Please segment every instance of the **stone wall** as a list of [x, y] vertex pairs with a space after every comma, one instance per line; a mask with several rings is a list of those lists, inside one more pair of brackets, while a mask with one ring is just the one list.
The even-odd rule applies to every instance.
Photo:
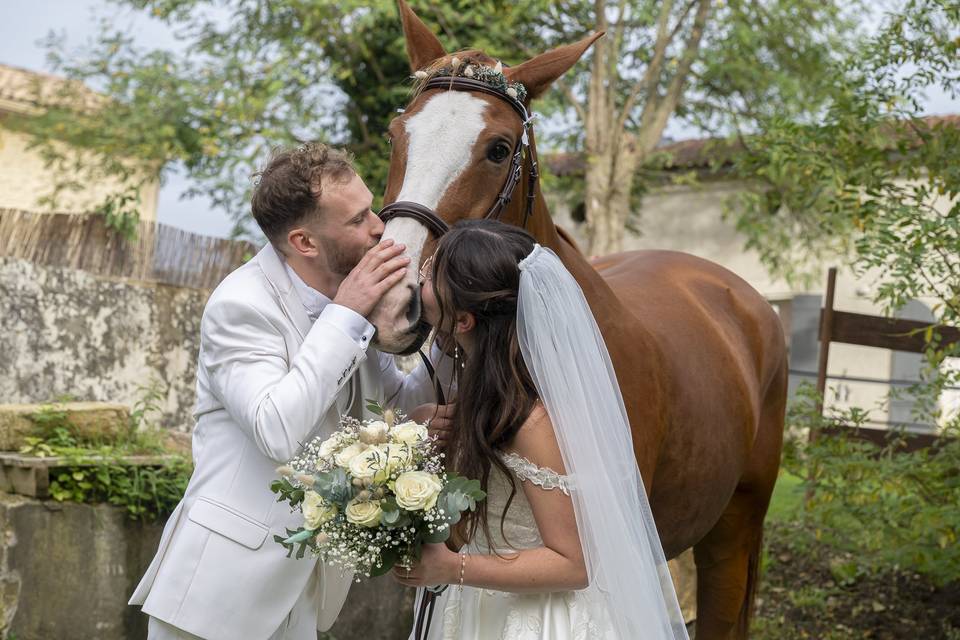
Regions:
[[163, 427], [184, 431], [192, 428], [191, 412], [195, 397], [196, 358], [199, 346], [199, 322], [209, 291], [151, 283], [142, 283], [100, 277], [72, 269], [43, 267], [17, 259], [0, 258], [0, 401], [8, 403], [46, 402], [59, 397], [133, 404], [145, 394], [141, 387], [153, 384], [162, 396], [160, 421]]
[[[0, 493], [0, 638], [22, 640], [143, 640], [146, 636], [147, 618], [139, 609], [126, 604], [157, 549], [163, 524], [145, 524], [131, 520], [123, 509], [105, 505], [89, 505], [36, 500]], [[408, 637], [412, 620], [413, 592], [388, 577], [354, 585], [343, 610], [330, 635], [337, 640], [402, 640]]]
[[87, 505], [41, 501], [0, 493], [0, 635], [21, 640], [121, 640], [146, 637], [146, 619], [139, 611], [125, 604], [151, 559], [159, 543], [162, 526], [140, 524], [129, 519], [124, 510], [106, 505]]

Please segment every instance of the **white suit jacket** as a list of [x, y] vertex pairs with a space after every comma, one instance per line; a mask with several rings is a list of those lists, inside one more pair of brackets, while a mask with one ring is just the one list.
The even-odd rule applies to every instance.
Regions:
[[[129, 601], [150, 615], [190, 633], [212, 640], [267, 639], [280, 625], [306, 588], [315, 593], [320, 631], [332, 626], [346, 597], [352, 577], [312, 559], [286, 558], [286, 551], [272, 539], [302, 524], [302, 516], [276, 500], [268, 485], [277, 478], [275, 468], [296, 455], [305, 441], [338, 428], [340, 412], [352, 405], [365, 407], [364, 399], [396, 398], [391, 404], [407, 409], [435, 399], [423, 366], [404, 378], [396, 368], [392, 358], [367, 347], [373, 331], [356, 332], [357, 323], [366, 324], [360, 316], [342, 306], [328, 304], [312, 324], [278, 253], [268, 244], [255, 258], [226, 277], [209, 298], [202, 317], [193, 444], [194, 471], [183, 498], [166, 523], [156, 555]], [[442, 362], [443, 375], [449, 375], [450, 362]]]

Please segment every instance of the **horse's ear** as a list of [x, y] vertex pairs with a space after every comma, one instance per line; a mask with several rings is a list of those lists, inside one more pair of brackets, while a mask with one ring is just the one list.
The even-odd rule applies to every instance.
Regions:
[[446, 55], [446, 51], [436, 36], [411, 9], [405, 0], [398, 0], [398, 6], [409, 60], [412, 71], [422, 70], [436, 60]]
[[575, 43], [559, 47], [539, 55], [515, 67], [504, 69], [505, 73], [511, 82], [520, 82], [526, 87], [528, 99], [535, 99], [545, 93], [552, 83], [572, 67], [595, 41], [602, 36], [605, 32], [597, 32]]

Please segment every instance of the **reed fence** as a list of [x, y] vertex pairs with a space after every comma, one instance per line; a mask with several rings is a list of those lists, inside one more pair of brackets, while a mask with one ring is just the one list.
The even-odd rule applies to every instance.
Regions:
[[256, 253], [257, 248], [249, 242], [223, 239], [196, 234], [159, 223], [140, 221], [135, 237], [128, 239], [107, 226], [103, 216], [56, 213], [47, 214], [0, 208], [0, 257], [12, 257], [47, 266], [79, 269], [100, 275], [211, 290], [230, 272]]

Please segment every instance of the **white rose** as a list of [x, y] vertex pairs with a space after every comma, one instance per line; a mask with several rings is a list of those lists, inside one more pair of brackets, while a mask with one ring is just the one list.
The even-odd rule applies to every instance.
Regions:
[[420, 441], [425, 440], [430, 436], [426, 426], [417, 423], [412, 421], [407, 421], [396, 426], [390, 432], [391, 437], [398, 442], [409, 444], [415, 444]]
[[367, 425], [360, 428], [359, 433], [359, 437], [361, 442], [372, 445], [386, 442], [387, 437], [388, 427], [386, 423], [381, 421], [375, 421]]
[[343, 435], [339, 432], [337, 432], [322, 442], [318, 451], [319, 457], [324, 458], [329, 458], [343, 445], [344, 441]]
[[368, 527], [377, 527], [380, 523], [382, 510], [378, 502], [370, 501], [363, 501], [356, 499], [349, 501], [345, 509], [346, 519], [350, 522], [357, 525]]
[[429, 510], [435, 506], [438, 496], [443, 487], [438, 475], [422, 471], [409, 471], [400, 475], [395, 482], [394, 489], [397, 503], [400, 507], [409, 511], [422, 510]]
[[348, 470], [355, 479], [371, 482], [382, 482], [388, 474], [387, 467], [387, 453], [382, 446], [374, 446], [368, 448], [361, 453], [350, 459], [348, 466]]
[[368, 445], [361, 443], [355, 443], [343, 449], [334, 456], [334, 460], [337, 465], [347, 469], [352, 459], [358, 455], [364, 452], [369, 448]]
[[336, 515], [337, 509], [336, 505], [328, 503], [315, 491], [307, 490], [301, 506], [305, 521], [305, 525], [307, 529], [315, 530], [330, 520]]
[[405, 444], [390, 443], [382, 446], [387, 458], [387, 471], [388, 475], [413, 463], [413, 451], [409, 445]]

